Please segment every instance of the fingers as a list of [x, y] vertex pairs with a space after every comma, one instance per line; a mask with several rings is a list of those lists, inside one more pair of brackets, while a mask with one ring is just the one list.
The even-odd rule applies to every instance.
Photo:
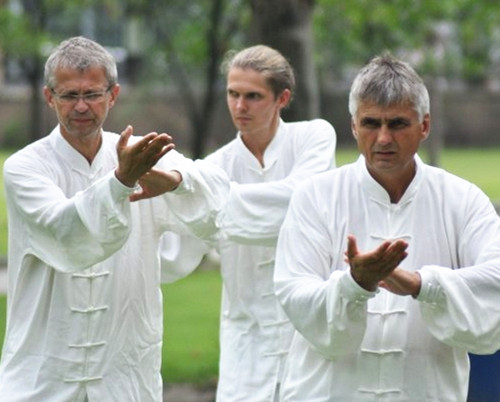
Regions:
[[139, 140], [135, 145], [135, 149], [137, 153], [143, 153], [145, 160], [149, 160], [150, 167], [154, 166], [164, 155], [176, 147], [172, 142], [172, 137], [169, 135], [164, 133], [160, 134], [154, 133], [149, 133]]
[[348, 235], [347, 238], [348, 242], [347, 246], [346, 257], [349, 259], [354, 257], [359, 253], [355, 236], [351, 235]]
[[150, 198], [145, 191], [141, 189], [141, 190], [138, 191], [131, 194], [129, 197], [130, 202], [132, 202], [141, 201], [139, 200]]
[[117, 147], [119, 148], [123, 148], [127, 146], [128, 142], [129, 139], [133, 132], [133, 127], [130, 125], [128, 125], [122, 132], [118, 141]]
[[357, 242], [354, 236], [349, 235], [347, 239], [347, 249], [345, 253], [346, 257], [345, 261], [350, 265], [352, 277], [365, 289], [372, 290], [377, 286], [380, 281], [385, 279], [407, 256], [407, 251], [408, 243], [400, 239], [393, 241], [385, 241], [372, 251], [365, 253], [360, 252], [357, 246]]
[[399, 239], [391, 243], [385, 252], [384, 259], [388, 265], [397, 266], [408, 256], [406, 250], [409, 244], [404, 241]]
[[155, 132], [148, 133], [142, 137], [137, 137], [129, 146], [129, 141], [134, 129], [129, 125], [121, 134], [116, 146], [118, 158], [118, 166], [115, 172], [116, 177], [124, 184], [130, 187], [134, 186], [138, 179], [151, 169], [165, 154], [175, 148], [171, 136], [165, 133], [159, 134]]

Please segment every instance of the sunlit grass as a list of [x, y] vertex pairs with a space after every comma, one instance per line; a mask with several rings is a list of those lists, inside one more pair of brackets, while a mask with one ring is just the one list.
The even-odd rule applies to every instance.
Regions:
[[219, 269], [212, 270], [199, 270], [188, 277], [174, 283], [162, 286], [164, 297], [164, 338], [162, 375], [165, 382], [173, 383], [184, 382], [203, 382], [215, 380], [218, 372], [218, 363], [219, 345], [218, 341], [219, 325], [219, 316], [221, 293], [221, 281]]
[[[440, 155], [439, 160], [440, 166], [448, 171], [474, 183], [484, 191], [495, 204], [500, 204], [500, 148], [496, 147], [490, 148], [478, 148], [444, 149]], [[338, 150], [336, 157], [338, 166], [355, 161], [359, 155], [358, 149], [350, 148], [342, 148]], [[427, 152], [423, 148], [419, 154], [424, 161], [428, 162]]]

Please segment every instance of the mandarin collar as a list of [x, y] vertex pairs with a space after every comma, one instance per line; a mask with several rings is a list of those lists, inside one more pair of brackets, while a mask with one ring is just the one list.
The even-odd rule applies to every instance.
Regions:
[[49, 139], [51, 144], [57, 153], [70, 165], [72, 170], [85, 174], [95, 174], [103, 168], [103, 145], [102, 143], [91, 165], [85, 157], [81, 154], [63, 137], [60, 128], [58, 124], [50, 134]]
[[278, 160], [281, 153], [283, 138], [285, 138], [287, 129], [286, 125], [282, 119], [280, 119], [278, 127], [275, 134], [265, 150], [263, 155], [264, 161], [264, 169], [260, 164], [253, 154], [248, 150], [241, 137], [241, 132], [238, 131], [237, 136], [237, 145], [240, 153], [243, 157], [246, 163], [252, 168], [260, 171], [264, 170], [265, 171], [271, 168]]
[[[385, 189], [372, 177], [367, 168], [365, 159], [363, 155], [360, 155], [357, 161], [355, 162], [358, 182], [363, 190], [369, 193], [370, 198], [374, 199], [374, 200], [384, 204], [391, 204], [389, 195]], [[414, 158], [416, 165], [416, 173], [414, 177], [402, 197], [396, 205], [402, 205], [412, 200], [417, 192], [424, 175], [423, 171], [425, 165], [419, 156], [415, 154]]]

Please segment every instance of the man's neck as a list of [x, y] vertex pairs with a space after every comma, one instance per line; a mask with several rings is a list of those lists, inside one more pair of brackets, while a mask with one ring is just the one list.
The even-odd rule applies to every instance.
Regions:
[[273, 139], [278, 129], [279, 124], [280, 120], [278, 119], [269, 129], [264, 131], [247, 133], [243, 132], [240, 132], [241, 138], [243, 142], [248, 149], [256, 158], [259, 162], [262, 167], [265, 167], [264, 160], [264, 154], [268, 146]]
[[76, 150], [88, 161], [89, 165], [91, 165], [101, 146], [102, 142], [102, 130], [98, 130], [100, 131], [91, 135], [79, 137], [73, 136], [66, 134], [61, 130], [61, 133], [71, 146]]

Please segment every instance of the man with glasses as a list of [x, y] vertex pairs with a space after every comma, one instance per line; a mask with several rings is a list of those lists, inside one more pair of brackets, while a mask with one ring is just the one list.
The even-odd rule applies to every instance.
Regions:
[[[50, 134], [14, 154], [4, 164], [4, 175], [9, 221], [8, 273], [9, 277], [7, 326], [0, 367], [0, 400], [4, 402], [25, 401], [162, 401], [162, 383], [160, 373], [162, 338], [162, 305], [158, 248], [162, 233], [172, 230], [183, 234], [192, 233], [209, 238], [215, 230], [214, 218], [230, 186], [222, 170], [201, 161], [193, 162], [176, 152], [170, 135], [153, 133], [134, 138], [130, 124], [120, 135], [104, 131], [102, 127], [110, 110], [115, 104], [120, 90], [115, 61], [101, 45], [80, 36], [61, 43], [49, 57], [45, 66], [45, 97], [48, 104], [56, 113], [59, 123]], [[138, 201], [149, 194], [148, 186], [139, 187], [140, 177], [154, 170], [166, 193], [159, 196]]]
[[58, 94], [53, 88], [49, 88], [53, 96], [56, 97], [61, 104], [74, 105], [81, 99], [88, 104], [94, 104], [102, 102], [104, 100], [106, 93], [110, 91], [113, 87], [113, 85], [109, 85], [105, 90], [101, 91], [86, 93], [81, 95], [77, 94], [71, 93]]

